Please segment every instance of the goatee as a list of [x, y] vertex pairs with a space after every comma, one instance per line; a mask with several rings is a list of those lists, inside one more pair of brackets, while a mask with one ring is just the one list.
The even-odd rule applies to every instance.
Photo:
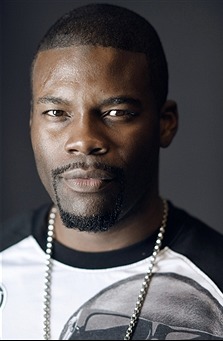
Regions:
[[61, 200], [57, 190], [58, 186], [58, 179], [60, 175], [64, 172], [68, 170], [79, 168], [87, 168], [90, 166], [83, 163], [77, 162], [79, 163], [73, 163], [63, 167], [56, 169], [52, 171], [53, 181], [53, 185], [56, 199], [56, 203], [58, 207], [61, 219], [64, 225], [68, 228], [78, 229], [79, 231], [92, 232], [104, 232], [110, 230], [114, 224], [118, 221], [120, 214], [122, 210], [123, 202], [124, 182], [124, 174], [123, 169], [115, 167], [108, 166], [107, 164], [97, 162], [92, 165], [94, 169], [98, 169], [107, 171], [115, 177], [119, 184], [119, 191], [111, 204], [107, 210], [102, 209], [99, 213], [95, 214], [87, 215], [79, 215], [74, 212], [70, 212], [62, 207]]

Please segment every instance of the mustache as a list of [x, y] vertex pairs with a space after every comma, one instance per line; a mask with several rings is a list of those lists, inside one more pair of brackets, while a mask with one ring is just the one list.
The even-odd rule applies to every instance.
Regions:
[[124, 178], [124, 172], [122, 168], [120, 167], [112, 166], [102, 162], [93, 162], [89, 163], [85, 162], [74, 162], [63, 166], [55, 168], [51, 172], [53, 179], [56, 180], [56, 178], [65, 172], [70, 170], [79, 169], [86, 170], [91, 169], [96, 170], [100, 170], [108, 172], [111, 176], [115, 177], [122, 182], [123, 182]]

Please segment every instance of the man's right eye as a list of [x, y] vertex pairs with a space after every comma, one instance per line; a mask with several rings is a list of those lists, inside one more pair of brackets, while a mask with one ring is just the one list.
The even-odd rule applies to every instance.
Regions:
[[46, 110], [48, 111], [44, 111], [43, 114], [46, 115], [53, 117], [62, 117], [66, 115], [66, 113], [62, 110]]

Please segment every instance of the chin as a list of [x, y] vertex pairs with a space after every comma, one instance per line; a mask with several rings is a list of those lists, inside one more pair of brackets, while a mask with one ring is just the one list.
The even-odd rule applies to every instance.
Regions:
[[107, 200], [77, 200], [67, 201], [62, 203], [62, 201], [57, 195], [57, 205], [59, 209], [60, 216], [63, 223], [67, 228], [71, 228], [76, 229], [80, 231], [91, 232], [104, 232], [110, 230], [118, 221], [122, 210], [123, 198], [121, 192], [112, 200], [108, 197]]
[[116, 209], [116, 212], [110, 212], [101, 214], [93, 215], [85, 216], [87, 215], [78, 215], [71, 213], [68, 212], [59, 207], [59, 211], [61, 219], [63, 223], [67, 228], [74, 229], [85, 232], [105, 232], [110, 230], [115, 225], [118, 220], [119, 214], [119, 213]]

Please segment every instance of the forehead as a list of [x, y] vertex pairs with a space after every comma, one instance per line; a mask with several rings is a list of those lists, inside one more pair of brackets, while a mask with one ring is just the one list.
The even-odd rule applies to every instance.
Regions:
[[34, 91], [36, 87], [47, 85], [55, 84], [55, 81], [77, 83], [81, 82], [82, 86], [86, 81], [86, 85], [92, 82], [96, 83], [105, 81], [110, 83], [119, 81], [122, 86], [128, 85], [138, 81], [140, 83], [147, 82], [148, 78], [148, 63], [145, 54], [118, 49], [110, 47], [94, 46], [89, 45], [85, 46], [72, 46], [64, 48], [51, 49], [39, 52], [35, 61], [33, 69], [33, 83]]

